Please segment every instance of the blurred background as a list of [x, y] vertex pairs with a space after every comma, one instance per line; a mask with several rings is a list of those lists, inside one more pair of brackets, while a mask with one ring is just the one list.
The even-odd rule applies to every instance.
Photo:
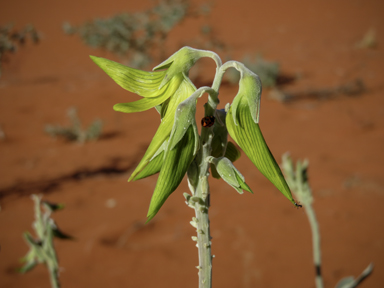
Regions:
[[[183, 46], [213, 50], [224, 60], [238, 60], [259, 74], [263, 82], [260, 125], [266, 140], [277, 161], [288, 150], [294, 160], [307, 158], [310, 164], [308, 172], [321, 234], [324, 287], [334, 287], [341, 278], [352, 275], [357, 277], [369, 263], [374, 262], [374, 271], [359, 287], [384, 287], [384, 182], [383, 173], [384, 79], [384, 1], [331, 1], [288, 1], [193, 1], [127, 1], [113, 0], [102, 2], [83, 0], [72, 1], [16, 0], [2, 3], [0, 11], [0, 164], [0, 287], [50, 287], [47, 270], [41, 265], [23, 275], [19, 274], [20, 260], [29, 250], [21, 234], [30, 230], [34, 215], [31, 194], [42, 194], [45, 200], [65, 204], [65, 208], [52, 216], [61, 229], [75, 238], [71, 241], [55, 241], [61, 270], [60, 279], [63, 287], [196, 287], [198, 258], [195, 244], [191, 239], [196, 230], [188, 224], [194, 212], [185, 205], [182, 193], [188, 191], [186, 179], [170, 197], [154, 219], [145, 226], [146, 214], [157, 176], [127, 184], [127, 179], [142, 157], [159, 124], [156, 110], [133, 114], [124, 114], [113, 111], [113, 104], [132, 101], [140, 98], [122, 89], [89, 59], [89, 54], [106, 58], [148, 71]], [[211, 229], [213, 240], [213, 287], [315, 287], [310, 228], [303, 209], [296, 210], [253, 165], [243, 154], [236, 164], [255, 194], [240, 195], [223, 181], [211, 179]], [[213, 60], [200, 60], [189, 74], [196, 86], [211, 85], [215, 70]], [[220, 89], [220, 108], [231, 102], [238, 89], [236, 72], [228, 71]], [[197, 120], [203, 115], [201, 100]]]

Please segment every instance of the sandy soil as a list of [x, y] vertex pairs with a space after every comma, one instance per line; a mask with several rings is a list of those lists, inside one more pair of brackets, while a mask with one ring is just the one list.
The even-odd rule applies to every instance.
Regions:
[[[85, 0], [70, 1], [14, 0], [3, 4], [0, 13], [1, 25], [13, 21], [19, 28], [31, 22], [44, 34], [40, 45], [27, 45], [8, 58], [0, 82], [0, 124], [7, 138], [0, 143], [0, 246], [0, 287], [50, 287], [45, 267], [39, 267], [24, 275], [14, 272], [27, 249], [21, 234], [30, 229], [33, 218], [32, 202], [28, 196], [33, 193], [44, 193], [44, 199], [65, 204], [67, 208], [53, 215], [61, 229], [75, 237], [76, 241], [56, 241], [61, 270], [62, 287], [197, 287], [197, 252], [191, 237], [196, 231], [188, 224], [194, 212], [186, 206], [182, 194], [188, 189], [185, 180], [149, 225], [143, 225], [157, 176], [131, 183], [125, 181], [143, 154], [160, 121], [155, 110], [130, 116], [112, 111], [112, 104], [138, 99], [117, 86], [88, 58], [90, 54], [117, 60], [113, 55], [86, 47], [78, 38], [64, 35], [60, 27], [64, 20], [80, 23], [98, 16], [105, 17], [124, 11], [138, 11], [150, 5], [151, 1], [124, 1], [116, 0], [97, 3]], [[309, 174], [315, 199], [314, 205], [320, 224], [322, 240], [323, 272], [326, 287], [333, 287], [342, 277], [359, 274], [372, 261], [375, 265], [374, 272], [360, 287], [384, 287], [384, 206], [383, 149], [384, 104], [382, 79], [384, 74], [384, 17], [384, 2], [378, 1], [267, 1], [221, 1], [217, 2], [208, 21], [214, 27], [217, 36], [231, 47], [232, 58], [240, 60], [243, 54], [261, 52], [266, 59], [278, 61], [286, 75], [301, 75], [299, 79], [281, 88], [293, 92], [313, 88], [336, 87], [358, 78], [363, 80], [367, 88], [366, 93], [355, 97], [339, 96], [329, 100], [301, 100], [288, 105], [268, 99], [268, 91], [263, 92], [260, 124], [269, 146], [278, 159], [288, 150], [294, 158], [308, 158], [310, 162]], [[211, 180], [212, 197], [211, 218], [214, 260], [213, 287], [315, 287], [310, 230], [304, 211], [295, 209], [252, 165], [245, 156], [236, 165], [256, 193], [239, 195], [222, 181]], [[66, 110], [75, 105], [84, 124], [89, 124], [95, 118], [103, 118], [105, 125], [103, 137], [98, 141], [81, 145], [53, 139], [44, 133], [44, 125], [51, 123], [67, 124]], [[189, 41], [188, 30], [195, 34], [203, 20], [191, 18], [184, 22], [171, 33], [167, 43], [169, 54], [173, 53], [183, 41]], [[377, 49], [355, 49], [355, 45], [371, 27], [375, 29], [378, 42]], [[236, 86], [223, 85], [220, 91], [221, 106], [231, 101], [237, 90]], [[213, 63], [207, 62], [208, 72], [199, 77], [202, 83], [212, 81]], [[106, 205], [114, 201], [116, 206]]]

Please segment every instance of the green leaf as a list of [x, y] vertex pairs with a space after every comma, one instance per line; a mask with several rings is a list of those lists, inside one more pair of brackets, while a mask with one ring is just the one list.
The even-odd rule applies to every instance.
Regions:
[[238, 112], [238, 126], [233, 122], [232, 106], [229, 110], [226, 119], [227, 128], [230, 135], [246, 154], [263, 175], [269, 179], [284, 196], [286, 196], [294, 205], [295, 203], [292, 197], [291, 192], [277, 163], [268, 147], [262, 134], [259, 125], [255, 123], [248, 106], [247, 100], [242, 97], [239, 104], [237, 114]]
[[59, 238], [59, 239], [68, 240], [74, 240], [74, 237], [70, 235], [63, 232], [55, 225], [55, 227], [52, 227], [53, 236]]
[[153, 72], [148, 72], [139, 70], [132, 68], [126, 66], [110, 60], [99, 57], [91, 56], [89, 57], [105, 72], [120, 86], [125, 89], [129, 91], [137, 94], [144, 97], [156, 97], [158, 94], [159, 87], [167, 71]]
[[23, 236], [29, 246], [34, 247], [39, 247], [40, 245], [40, 243], [33, 238], [31, 234], [28, 231], [23, 233]]
[[47, 201], [43, 200], [45, 201], [41, 201], [41, 203], [49, 209], [49, 210], [54, 211], [60, 210], [64, 208], [66, 206], [63, 204], [58, 204]]
[[155, 154], [166, 139], [170, 136], [174, 122], [176, 110], [179, 104], [190, 96], [196, 89], [192, 82], [188, 78], [184, 78], [179, 87], [171, 98], [167, 106], [166, 113], [163, 119], [145, 154], [140, 162], [130, 177], [128, 181], [130, 181], [135, 178], [138, 173], [148, 164], [150, 160]]
[[36, 261], [32, 261], [27, 263], [21, 268], [19, 270], [18, 268], [18, 272], [23, 274], [33, 269], [38, 263]]
[[[193, 155], [195, 138], [195, 134], [193, 126], [189, 126], [184, 136], [176, 145], [174, 149], [166, 151], [164, 162], [162, 166], [152, 198], [147, 216], [147, 223], [155, 216], [166, 200], [176, 189], [178, 187], [194, 157]], [[170, 144], [171, 142], [173, 139], [170, 139]]]

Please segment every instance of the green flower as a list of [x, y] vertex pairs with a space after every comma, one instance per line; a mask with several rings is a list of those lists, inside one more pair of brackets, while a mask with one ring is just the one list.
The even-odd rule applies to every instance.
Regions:
[[224, 181], [226, 182], [235, 189], [238, 193], [243, 194], [243, 189], [253, 194], [252, 190], [250, 188], [245, 182], [244, 176], [234, 167], [232, 163], [229, 159], [225, 157], [221, 157], [217, 158], [211, 156], [207, 159], [210, 163], [215, 165], [217, 172]]
[[[126, 103], [120, 103], [113, 106], [114, 110], [126, 113], [139, 112], [154, 108], [158, 110], [161, 116], [161, 123], [146, 152], [141, 161], [130, 177], [128, 181], [140, 179], [159, 172], [163, 161], [164, 152], [172, 130], [176, 109], [180, 103], [189, 97], [196, 89], [188, 77], [189, 70], [200, 57], [212, 57], [213, 52], [195, 49], [188, 47], [183, 47], [164, 62], [154, 68], [154, 72], [147, 72], [131, 68], [107, 59], [91, 56], [91, 59], [113, 79], [118, 85], [127, 90], [143, 97], [144, 98], [137, 101]], [[217, 60], [214, 55], [215, 62]]]
[[179, 185], [193, 160], [199, 148], [200, 141], [195, 119], [196, 107], [196, 101], [205, 91], [211, 89], [206, 87], [200, 88], [188, 98], [178, 105], [175, 115], [174, 123], [168, 143], [163, 151], [164, 155], [164, 159], [152, 198], [147, 216], [147, 223], [155, 216], [166, 200], [176, 189]]
[[283, 195], [287, 197], [294, 205], [296, 205], [289, 188], [280, 169], [266, 143], [261, 131], [258, 123], [259, 119], [259, 113], [261, 90], [261, 82], [258, 76], [248, 69], [242, 64], [238, 62], [232, 62], [233, 67], [240, 71], [241, 77], [239, 84], [239, 91], [228, 111], [226, 117], [226, 124], [229, 134], [245, 153], [262, 174], [270, 180]]

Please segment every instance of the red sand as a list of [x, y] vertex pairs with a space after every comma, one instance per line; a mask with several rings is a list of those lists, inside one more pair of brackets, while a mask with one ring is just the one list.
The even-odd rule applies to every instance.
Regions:
[[[14, 1], [3, 3], [0, 13], [1, 25], [12, 22], [19, 28], [30, 22], [45, 35], [39, 45], [26, 44], [3, 65], [3, 75], [0, 79], [0, 124], [6, 135], [6, 140], [0, 142], [0, 186], [3, 196], [0, 200], [0, 287], [50, 287], [45, 267], [38, 267], [23, 276], [14, 272], [28, 248], [22, 238], [23, 231], [30, 230], [33, 217], [32, 202], [27, 195], [42, 192], [26, 184], [47, 182], [83, 170], [93, 170], [112, 165], [119, 159], [118, 167], [130, 168], [129, 172], [116, 176], [101, 175], [84, 179], [61, 181], [44, 195], [45, 199], [66, 204], [66, 208], [53, 216], [63, 231], [75, 236], [76, 241], [56, 241], [61, 270], [62, 287], [197, 287], [197, 251], [190, 237], [196, 233], [189, 223], [194, 212], [186, 206], [182, 194], [188, 189], [185, 180], [149, 225], [142, 226], [157, 176], [131, 183], [126, 180], [154, 134], [159, 121], [156, 111], [129, 115], [112, 111], [112, 104], [138, 99], [117, 86], [89, 59], [88, 54], [115, 59], [112, 55], [85, 46], [78, 38], [65, 35], [61, 29], [62, 21], [80, 23], [95, 17], [106, 17], [124, 11], [138, 11], [150, 5], [151, 1], [107, 1], [96, 4], [92, 1]], [[265, 58], [278, 61], [284, 72], [291, 75], [300, 74], [302, 78], [285, 88], [294, 91], [310, 88], [333, 87], [358, 78], [362, 79], [369, 90], [359, 97], [340, 97], [327, 101], [302, 101], [287, 105], [270, 100], [263, 93], [260, 124], [268, 144], [277, 158], [289, 150], [294, 158], [308, 158], [311, 164], [309, 172], [322, 239], [323, 273], [326, 287], [333, 287], [342, 277], [359, 274], [372, 261], [375, 265], [374, 272], [360, 287], [384, 287], [384, 193], [383, 164], [384, 89], [382, 83], [384, 68], [383, 40], [384, 36], [384, 1], [288, 1], [256, 1], [216, 1], [209, 23], [213, 25], [218, 37], [231, 47], [232, 57], [238, 61], [246, 53], [262, 52]], [[256, 194], [239, 195], [222, 181], [211, 180], [212, 206], [210, 211], [214, 253], [213, 286], [222, 288], [243, 287], [315, 287], [312, 261], [311, 236], [305, 213], [294, 208], [252, 165], [244, 155], [236, 164]], [[105, 121], [104, 137], [96, 142], [80, 145], [52, 139], [43, 132], [44, 125], [50, 123], [66, 123], [66, 109], [75, 105], [85, 125], [98, 117]], [[202, 20], [191, 18], [171, 32], [167, 46], [170, 55], [182, 41], [189, 41], [188, 31], [197, 32]], [[371, 27], [375, 29], [378, 41], [377, 49], [354, 49], [355, 45]], [[238, 88], [225, 85], [220, 90], [221, 106], [231, 101]], [[213, 63], [209, 62], [208, 73], [201, 76], [205, 82], [212, 79]], [[25, 189], [21, 193], [8, 188], [22, 184]], [[108, 199], [115, 199], [116, 205], [113, 209], [106, 206]]]

